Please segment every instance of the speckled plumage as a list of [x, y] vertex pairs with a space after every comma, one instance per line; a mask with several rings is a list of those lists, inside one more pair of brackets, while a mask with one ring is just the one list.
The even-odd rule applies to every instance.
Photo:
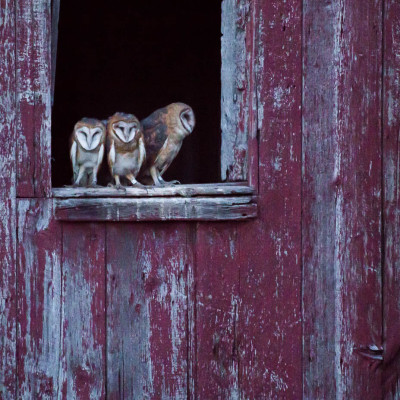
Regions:
[[190, 106], [183, 103], [173, 103], [154, 112], [148, 117], [140, 122], [143, 128], [147, 159], [140, 174], [140, 179], [144, 182], [160, 185], [167, 183], [161, 178], [177, 155], [182, 145], [183, 139], [189, 135], [193, 130], [195, 125], [195, 118], [194, 113]]

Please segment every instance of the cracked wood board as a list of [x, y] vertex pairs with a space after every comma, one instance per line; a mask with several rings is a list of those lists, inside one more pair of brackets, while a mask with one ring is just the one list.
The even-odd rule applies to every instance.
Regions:
[[382, 349], [382, 211], [381, 97], [382, 83], [382, 1], [362, 2], [346, 1], [325, 3], [315, 0], [305, 0], [303, 35], [304, 48], [303, 61], [304, 84], [303, 89], [303, 258], [304, 356], [304, 398], [382, 398], [381, 371], [369, 349]]

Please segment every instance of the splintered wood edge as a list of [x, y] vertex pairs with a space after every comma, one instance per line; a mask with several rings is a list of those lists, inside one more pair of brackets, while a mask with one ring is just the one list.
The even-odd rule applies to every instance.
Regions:
[[62, 221], [178, 221], [213, 221], [236, 220], [245, 220], [257, 217], [257, 205], [253, 196], [240, 196], [239, 197], [201, 198], [143, 198], [93, 199], [89, 198], [79, 199], [53, 199], [55, 210], [55, 219]]
[[116, 197], [120, 198], [135, 197], [185, 197], [208, 196], [221, 196], [244, 195], [250, 195], [254, 193], [254, 189], [242, 183], [237, 184], [231, 183], [221, 183], [219, 184], [202, 184], [180, 185], [162, 188], [154, 187], [139, 188], [127, 187], [125, 191], [107, 187], [101, 188], [56, 188], [52, 190], [53, 197], [58, 198], [83, 198], [87, 197], [96, 198], [101, 198]]

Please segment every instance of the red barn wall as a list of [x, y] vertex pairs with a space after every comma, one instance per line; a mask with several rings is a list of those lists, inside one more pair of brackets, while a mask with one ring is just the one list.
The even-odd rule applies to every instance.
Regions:
[[50, 4], [45, 0], [2, 0], [0, 12], [0, 183], [0, 398], [90, 398], [307, 399], [395, 399], [399, 393], [399, 337], [400, 145], [400, 6], [394, 1], [237, 0], [250, 24], [245, 36], [247, 49], [255, 57], [246, 61], [251, 73], [245, 89], [256, 91], [243, 117], [251, 125], [249, 141], [249, 180], [258, 193], [258, 219], [243, 222], [76, 223], [55, 221], [50, 181], [49, 103], [50, 47], [46, 32], [50, 32]]

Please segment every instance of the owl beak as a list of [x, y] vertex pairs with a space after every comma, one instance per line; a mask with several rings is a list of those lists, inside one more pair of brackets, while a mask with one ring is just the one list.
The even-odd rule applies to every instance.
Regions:
[[87, 141], [89, 148], [91, 148], [93, 137], [92, 135], [88, 135], [87, 137]]

